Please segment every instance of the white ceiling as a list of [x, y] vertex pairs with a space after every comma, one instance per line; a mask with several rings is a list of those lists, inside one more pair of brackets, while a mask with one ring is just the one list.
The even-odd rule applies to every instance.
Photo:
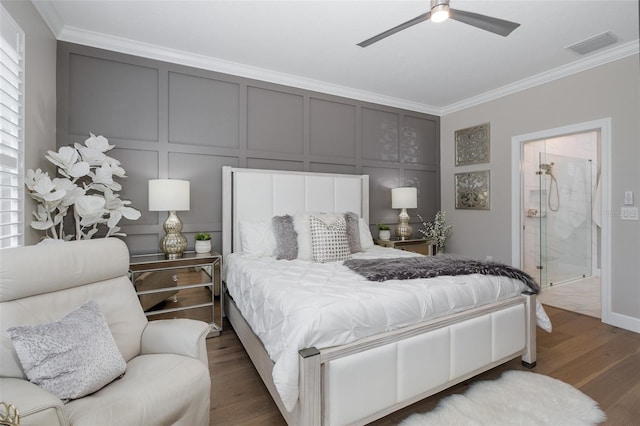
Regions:
[[[614, 60], [638, 53], [639, 19], [637, 0], [511, 0], [491, 1], [451, 0], [451, 7], [518, 22], [522, 25], [506, 38], [451, 20], [441, 23], [423, 22], [366, 48], [355, 46], [359, 42], [426, 12], [429, 7], [429, 0], [413, 1], [266, 1], [114, 0], [32, 1], [58, 39], [253, 78], [441, 115]], [[618, 43], [584, 56], [569, 51], [565, 47], [610, 30], [619, 39]]]

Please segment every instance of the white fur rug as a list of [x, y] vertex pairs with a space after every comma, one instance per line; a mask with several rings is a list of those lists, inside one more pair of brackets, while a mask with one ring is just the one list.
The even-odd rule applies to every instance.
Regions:
[[594, 425], [604, 421], [606, 417], [595, 401], [571, 385], [544, 375], [521, 371], [507, 371], [497, 380], [476, 382], [463, 394], [452, 395], [440, 401], [436, 408], [427, 413], [411, 415], [400, 424], [401, 426], [446, 425], [489, 425], [493, 426], [502, 425], [508, 426], [523, 425], [556, 425], [560, 426], [581, 425]]

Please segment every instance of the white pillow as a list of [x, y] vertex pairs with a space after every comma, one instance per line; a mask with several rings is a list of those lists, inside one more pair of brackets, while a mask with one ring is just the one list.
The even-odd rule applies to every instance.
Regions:
[[272, 226], [271, 220], [269, 221], [241, 221], [239, 224], [242, 250], [243, 254], [251, 255], [261, 257], [274, 256], [276, 248], [276, 242]]
[[7, 330], [26, 376], [33, 383], [52, 393], [62, 400], [79, 398], [97, 391], [123, 374], [126, 369], [126, 364], [115, 342], [106, 322], [96, 302], [91, 300], [59, 320], [50, 323], [12, 327]]
[[347, 234], [347, 226], [344, 216], [340, 215], [329, 224], [311, 214], [309, 220], [312, 238], [312, 244], [313, 260], [321, 263], [347, 260], [351, 258], [351, 254]]
[[360, 241], [363, 251], [368, 249], [374, 246], [374, 242], [371, 234], [369, 226], [363, 218], [359, 218]]
[[294, 228], [297, 234], [297, 239], [298, 251], [297, 258], [303, 260], [309, 261], [313, 260], [312, 253], [312, 245], [311, 232], [309, 222], [309, 215], [305, 213], [299, 213], [294, 216]]

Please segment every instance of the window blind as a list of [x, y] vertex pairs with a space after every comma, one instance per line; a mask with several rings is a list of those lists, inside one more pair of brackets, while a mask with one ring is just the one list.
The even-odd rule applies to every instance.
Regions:
[[0, 248], [20, 246], [24, 244], [24, 88], [24, 33], [0, 4], [0, 163]]

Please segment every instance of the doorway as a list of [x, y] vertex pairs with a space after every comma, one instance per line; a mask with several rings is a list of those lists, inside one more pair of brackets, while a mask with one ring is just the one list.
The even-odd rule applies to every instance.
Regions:
[[513, 137], [512, 166], [512, 226], [512, 262], [536, 278], [543, 288], [540, 300], [544, 303], [602, 318], [604, 322], [608, 322], [610, 312], [610, 221], [608, 217], [602, 218], [602, 212], [607, 210], [610, 203], [608, 187], [610, 180], [610, 119], [605, 119]]
[[541, 301], [550, 305], [600, 317], [600, 282], [598, 250], [599, 226], [593, 215], [599, 169], [598, 152], [599, 130], [524, 142], [523, 150], [522, 174], [523, 222], [522, 233], [523, 255], [522, 264], [525, 271], [536, 278], [541, 287], [547, 289], [541, 296]]

